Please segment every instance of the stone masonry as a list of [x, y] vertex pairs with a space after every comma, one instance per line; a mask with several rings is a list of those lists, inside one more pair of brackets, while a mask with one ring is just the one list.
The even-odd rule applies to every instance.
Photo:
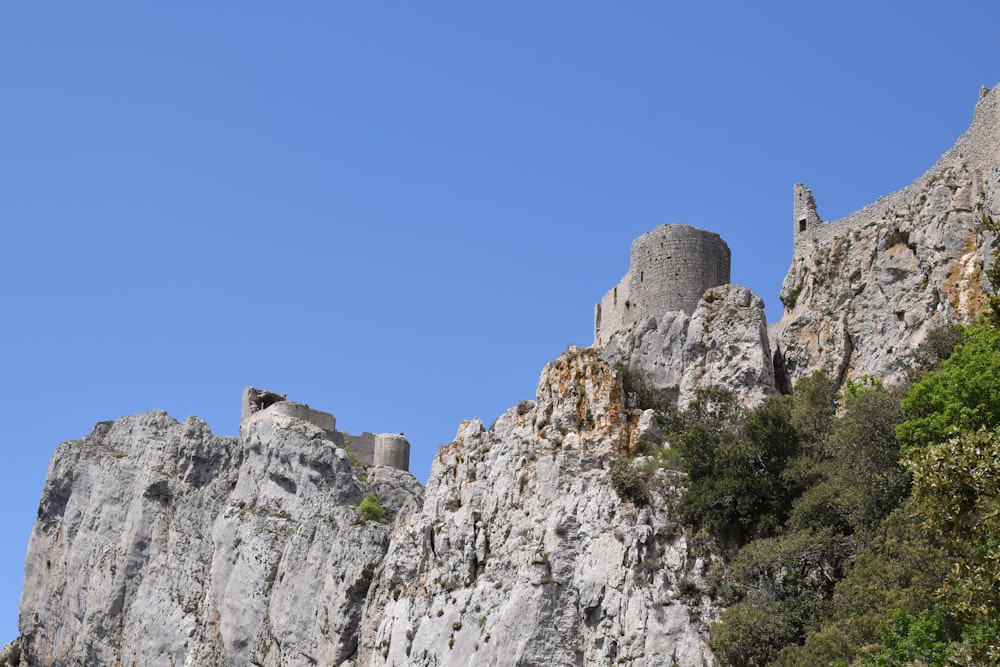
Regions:
[[[799, 183], [794, 186], [794, 258], [805, 257], [828, 245], [837, 238], [855, 230], [878, 225], [888, 219], [905, 217], [904, 210], [937, 194], [955, 194], [956, 186], [949, 178], [948, 167], [975, 172], [977, 185], [963, 194], [965, 201], [955, 201], [955, 211], [961, 213], [975, 211], [998, 214], [1000, 203], [994, 200], [993, 194], [1000, 178], [1000, 113], [1000, 91], [983, 87], [980, 91], [972, 125], [930, 170], [907, 187], [883, 197], [846, 217], [833, 221], [825, 221], [818, 215], [816, 203], [812, 193], [805, 185]], [[952, 191], [935, 193], [931, 189]]]
[[336, 419], [332, 414], [312, 409], [307, 404], [287, 401], [286, 394], [279, 394], [247, 386], [243, 393], [241, 421], [245, 421], [262, 412], [285, 414], [311, 423], [323, 429], [338, 446], [348, 449], [364, 465], [387, 466], [408, 472], [410, 444], [402, 434], [374, 434], [366, 431], [357, 436], [336, 429]]
[[706, 289], [729, 283], [731, 253], [725, 241], [717, 234], [686, 225], [666, 224], [635, 239], [632, 244], [629, 271], [614, 288], [605, 295], [595, 309], [595, 346], [601, 347], [607, 343], [613, 333], [632, 328], [644, 317], [652, 313], [677, 312], [692, 313]]

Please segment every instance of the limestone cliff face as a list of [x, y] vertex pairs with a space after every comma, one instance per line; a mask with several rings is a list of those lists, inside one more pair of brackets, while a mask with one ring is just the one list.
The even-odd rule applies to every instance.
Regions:
[[363, 521], [356, 507], [368, 490], [378, 493], [386, 507], [402, 516], [419, 505], [423, 489], [407, 472], [376, 468], [367, 479], [316, 425], [284, 415], [263, 413], [243, 423], [239, 439], [213, 436], [205, 423], [192, 416], [180, 424], [161, 411], [99, 423], [87, 438], [62, 444], [53, 456], [27, 555], [20, 621], [22, 650], [28, 665], [335, 665], [354, 655], [363, 602], [372, 571], [388, 546], [390, 525]]
[[911, 353], [933, 328], [948, 323], [973, 321], [982, 309], [982, 272], [992, 240], [978, 230], [982, 216], [1000, 216], [1000, 90], [982, 90], [972, 126], [934, 166], [913, 184], [841, 220], [825, 224], [818, 218], [811, 194], [802, 186], [796, 186], [795, 249], [792, 265], [781, 289], [784, 317], [772, 328], [773, 340], [791, 381], [821, 368], [842, 379], [869, 373], [898, 383], [912, 366]]
[[[620, 375], [594, 351], [572, 348], [542, 373], [535, 402], [523, 401], [488, 429], [479, 421], [463, 422], [455, 441], [439, 450], [426, 494], [409, 473], [386, 467], [359, 467], [314, 424], [279, 411], [261, 411], [243, 421], [239, 438], [217, 437], [195, 416], [179, 423], [161, 411], [100, 423], [88, 437], [61, 445], [53, 457], [28, 552], [18, 645], [26, 665], [468, 665], [511, 665], [712, 664], [705, 631], [718, 612], [707, 594], [722, 578], [723, 566], [702, 543], [691, 540], [671, 516], [679, 474], [636, 464], [649, 479], [654, 497], [648, 505], [621, 499], [611, 483], [611, 469], [647, 440], [660, 441], [652, 413], [626, 407]], [[395, 523], [366, 522], [357, 507], [368, 491], [378, 494]]]
[[706, 553], [701, 553], [674, 521], [670, 509], [676, 479], [664, 470], [656, 471], [654, 501], [642, 508], [620, 498], [610, 482], [611, 468], [649, 434], [649, 415], [625, 408], [620, 377], [595, 351], [572, 348], [542, 372], [536, 402], [525, 401], [503, 415], [488, 430], [479, 420], [462, 423], [454, 442], [441, 448], [435, 460], [422, 511], [397, 530], [366, 606], [359, 659], [362, 665], [610, 665], [622, 662], [638, 665], [706, 665], [712, 660], [706, 644], [706, 627], [717, 612], [702, 593], [710, 579], [721, 575], [720, 566]]
[[633, 327], [610, 334], [601, 351], [604, 358], [612, 363], [621, 363], [647, 376], [654, 386], [667, 392], [683, 407], [693, 399], [697, 390], [711, 386], [722, 386], [732, 390], [745, 404], [753, 405], [776, 392], [775, 377], [762, 299], [744, 286], [724, 285], [707, 289], [690, 316], [681, 311], [649, 312]]

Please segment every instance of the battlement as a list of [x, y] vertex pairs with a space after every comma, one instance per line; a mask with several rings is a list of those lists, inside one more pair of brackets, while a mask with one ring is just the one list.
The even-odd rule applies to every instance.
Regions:
[[615, 332], [628, 329], [650, 314], [681, 311], [691, 315], [706, 289], [729, 283], [731, 254], [729, 247], [718, 234], [685, 225], [665, 224], [635, 239], [631, 246], [629, 271], [614, 288], [607, 293], [595, 308], [595, 346], [603, 346]]
[[243, 392], [241, 415], [241, 422], [253, 417], [258, 413], [285, 414], [311, 423], [326, 431], [331, 441], [343, 448], [348, 449], [363, 465], [387, 466], [408, 471], [410, 444], [402, 434], [374, 434], [366, 431], [357, 436], [336, 429], [336, 419], [332, 414], [316, 410], [303, 403], [287, 401], [286, 394], [280, 394], [247, 386]]

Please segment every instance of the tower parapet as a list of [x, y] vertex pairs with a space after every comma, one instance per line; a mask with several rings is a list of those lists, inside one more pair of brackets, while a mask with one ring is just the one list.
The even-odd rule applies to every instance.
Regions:
[[631, 328], [645, 317], [666, 312], [679, 311], [691, 314], [706, 290], [729, 282], [731, 254], [729, 247], [718, 234], [686, 225], [665, 224], [635, 239], [631, 246], [629, 271], [614, 288], [605, 295], [595, 309], [595, 346], [603, 346], [613, 333]]

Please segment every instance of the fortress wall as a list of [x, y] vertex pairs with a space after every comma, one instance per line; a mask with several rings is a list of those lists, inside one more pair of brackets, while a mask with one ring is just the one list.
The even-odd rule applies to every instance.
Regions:
[[282, 401], [273, 404], [268, 409], [273, 412], [284, 414], [307, 421], [327, 431], [336, 431], [336, 422], [335, 418], [332, 414], [312, 409], [308, 405], [301, 403], [286, 401]]
[[731, 254], [727, 244], [718, 234], [685, 225], [663, 225], [634, 240], [631, 247], [629, 271], [616, 287], [606, 294], [595, 309], [595, 345], [603, 345], [613, 332], [630, 328], [647, 316], [678, 311], [692, 313], [706, 289], [729, 283]]
[[402, 434], [374, 434], [366, 431], [360, 435], [352, 435], [346, 432], [336, 430], [336, 419], [332, 414], [312, 409], [306, 404], [284, 400], [286, 395], [258, 389], [248, 386], [243, 393], [241, 420], [246, 420], [264, 411], [274, 414], [283, 414], [309, 422], [326, 431], [329, 438], [338, 446], [349, 450], [361, 464], [389, 466], [405, 471], [409, 470], [410, 444]]
[[[364, 432], [359, 435], [352, 435], [342, 431], [337, 431], [334, 438], [334, 442], [340, 446], [350, 450], [350, 452], [364, 465], [375, 465], [376, 435], [369, 432]], [[408, 467], [403, 469], [408, 471]]]
[[611, 333], [625, 328], [624, 323], [631, 305], [629, 290], [629, 277], [627, 273], [618, 284], [603, 297], [601, 301], [595, 308], [595, 345], [599, 346], [603, 344]]
[[[980, 91], [971, 126], [958, 140], [933, 166], [911, 184], [835, 221], [825, 222], [816, 214], [816, 206], [811, 192], [801, 184], [796, 184], [794, 194], [794, 257], [804, 256], [829, 243], [837, 236], [899, 217], [905, 217], [912, 212], [907, 208], [921, 193], [947, 201], [952, 194], [946, 182], [949, 170], [957, 168], [979, 173], [985, 182], [996, 177], [996, 165], [1000, 160], [1000, 85], [991, 89], [983, 87]], [[1000, 202], [983, 201], [988, 213], [1000, 215]], [[987, 192], [977, 191], [968, 194], [972, 203]]]

